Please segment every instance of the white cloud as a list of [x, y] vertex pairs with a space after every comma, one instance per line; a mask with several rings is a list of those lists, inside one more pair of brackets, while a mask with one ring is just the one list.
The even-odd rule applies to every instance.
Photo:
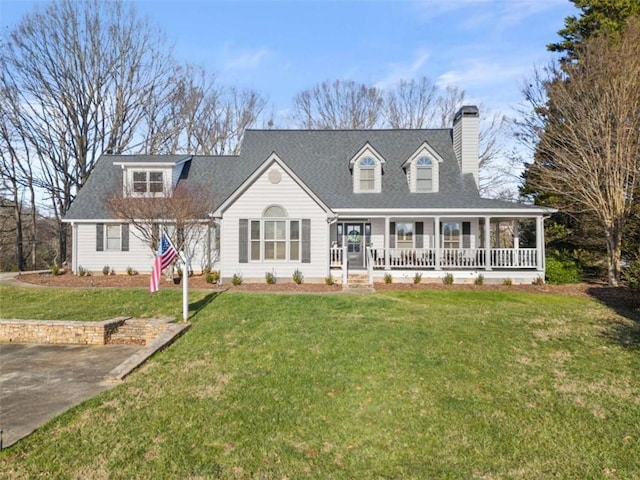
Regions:
[[275, 54], [269, 47], [262, 46], [256, 49], [238, 49], [229, 44], [225, 44], [222, 53], [222, 63], [221, 68], [223, 71], [238, 70], [249, 70], [259, 68]]
[[376, 82], [375, 87], [382, 89], [388, 88], [389, 87], [404, 79], [408, 80], [420, 76], [420, 73], [425, 66], [430, 56], [426, 50], [419, 50], [414, 54], [414, 58], [408, 62], [396, 62], [388, 64], [387, 67], [388, 73], [383, 78]]
[[449, 85], [455, 85], [464, 89], [477, 88], [489, 86], [494, 86], [504, 83], [511, 83], [523, 77], [531, 68], [530, 64], [522, 65], [482, 59], [472, 59], [464, 63], [465, 67], [450, 70], [440, 75], [435, 83], [441, 87], [445, 87]]

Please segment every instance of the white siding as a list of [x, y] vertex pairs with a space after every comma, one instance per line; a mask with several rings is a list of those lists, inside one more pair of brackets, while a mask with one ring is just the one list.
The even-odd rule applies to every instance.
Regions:
[[472, 173], [477, 185], [478, 181], [479, 157], [479, 118], [476, 116], [470, 116], [462, 115], [460, 119], [453, 125], [453, 147], [462, 173]]
[[[102, 274], [103, 267], [108, 266], [118, 274], [124, 274], [129, 266], [140, 273], [151, 273], [154, 253], [148, 245], [135, 235], [135, 227], [131, 226], [129, 236], [129, 251], [96, 251], [96, 224], [88, 224], [82, 223], [76, 225], [77, 229], [76, 242], [74, 249], [77, 258], [74, 259], [74, 266], [76, 273], [79, 267], [87, 269], [94, 274]], [[207, 239], [207, 227], [203, 226], [196, 238], [195, 246], [188, 253], [192, 255], [191, 266], [195, 273], [200, 273], [207, 263], [208, 258], [207, 251], [208, 244]]]
[[125, 274], [127, 267], [131, 267], [141, 273], [150, 273], [153, 260], [153, 253], [147, 244], [144, 243], [134, 235], [134, 227], [130, 227], [129, 240], [129, 251], [124, 252], [120, 251], [96, 251], [96, 224], [83, 224], [77, 224], [77, 244], [75, 250], [77, 257], [73, 263], [78, 267], [82, 267], [89, 270], [94, 274], [102, 274], [102, 270], [104, 266], [108, 266], [114, 269], [117, 274]]
[[[223, 214], [221, 236], [221, 276], [226, 281], [236, 273], [241, 274], [245, 281], [253, 281], [264, 282], [265, 272], [274, 271], [280, 282], [291, 281], [292, 274], [296, 269], [300, 270], [306, 279], [320, 281], [329, 274], [329, 229], [326, 212], [278, 165], [274, 165], [265, 171]], [[261, 218], [264, 210], [271, 205], [278, 205], [286, 209], [289, 218], [293, 220], [310, 219], [311, 264], [298, 261], [249, 261], [245, 263], [239, 263], [239, 219], [257, 220]], [[278, 169], [282, 176], [279, 183], [272, 183], [269, 179], [269, 170]]]

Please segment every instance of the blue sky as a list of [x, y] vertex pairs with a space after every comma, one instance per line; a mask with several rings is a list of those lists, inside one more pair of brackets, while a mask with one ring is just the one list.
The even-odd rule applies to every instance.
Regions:
[[[158, 24], [167, 33], [179, 60], [203, 65], [216, 74], [222, 83], [254, 88], [267, 97], [280, 119], [284, 118], [295, 94], [327, 79], [348, 79], [382, 87], [389, 86], [398, 80], [427, 76], [440, 85], [452, 83], [465, 90], [470, 101], [484, 104], [494, 110], [512, 114], [512, 108], [521, 100], [520, 87], [535, 66], [546, 63], [551, 57], [544, 46], [558, 39], [557, 32], [563, 25], [564, 17], [578, 12], [568, 0], [509, 0], [291, 1], [223, 1], [127, 0], [134, 2], [139, 12]], [[0, 26], [4, 29], [12, 27], [39, 2], [27, 0], [0, 0]]]

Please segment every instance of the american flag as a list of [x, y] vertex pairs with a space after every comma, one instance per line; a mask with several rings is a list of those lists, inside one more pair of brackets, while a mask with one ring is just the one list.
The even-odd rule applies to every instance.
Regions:
[[149, 289], [151, 293], [153, 293], [159, 290], [160, 279], [162, 270], [169, 266], [174, 259], [178, 256], [178, 252], [165, 232], [162, 232], [160, 244], [154, 262], [150, 279]]

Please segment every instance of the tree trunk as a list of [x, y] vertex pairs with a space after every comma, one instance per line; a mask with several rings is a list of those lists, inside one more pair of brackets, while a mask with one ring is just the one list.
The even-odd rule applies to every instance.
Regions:
[[621, 254], [622, 232], [622, 228], [614, 223], [613, 225], [605, 225], [605, 237], [607, 249], [607, 260], [608, 266], [607, 277], [608, 285], [614, 287], [619, 285], [621, 266]]
[[58, 226], [57, 224], [58, 230], [58, 256], [60, 265], [66, 261], [67, 255], [67, 224], [63, 223], [60, 219], [57, 220]]
[[23, 237], [23, 223], [22, 218], [21, 205], [18, 200], [18, 196], [14, 194], [14, 213], [16, 233], [15, 242], [15, 246], [16, 250], [15, 254], [16, 266], [18, 271], [24, 271], [24, 260]]

